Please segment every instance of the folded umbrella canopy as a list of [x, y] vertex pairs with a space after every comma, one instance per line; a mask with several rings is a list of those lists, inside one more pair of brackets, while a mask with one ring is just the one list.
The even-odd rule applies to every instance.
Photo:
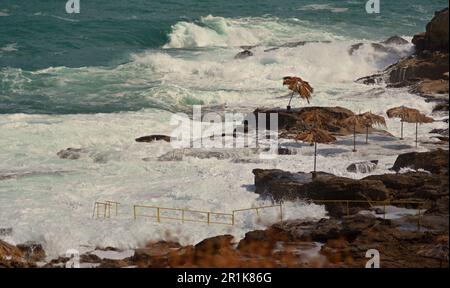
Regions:
[[290, 111], [290, 107], [291, 101], [295, 93], [298, 93], [302, 99], [306, 99], [309, 105], [311, 97], [313, 96], [311, 95], [314, 91], [314, 90], [310, 85], [309, 83], [303, 80], [299, 77], [291, 76], [287, 76], [283, 78], [283, 86], [287, 85], [288, 87], [292, 92], [291, 98], [290, 98], [288, 106], [287, 106]]
[[369, 127], [376, 126], [374, 125], [382, 126], [386, 127], [386, 122], [384, 117], [379, 115], [373, 114], [373, 113], [369, 111], [358, 115], [362, 118], [362, 121], [364, 125], [366, 128], [366, 145], [368, 142], [368, 135]]

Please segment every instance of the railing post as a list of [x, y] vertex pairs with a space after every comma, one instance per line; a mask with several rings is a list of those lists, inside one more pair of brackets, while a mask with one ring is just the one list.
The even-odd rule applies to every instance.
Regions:
[[207, 220], [209, 226], [210, 224], [210, 212], [207, 212]]
[[254, 209], [256, 210], [256, 213], [259, 218], [259, 209], [258, 208]]
[[136, 205], [133, 205], [133, 210], [134, 220], [138, 219], [137, 218], [136, 211]]
[[158, 206], [157, 211], [157, 221], [160, 222], [160, 209]]

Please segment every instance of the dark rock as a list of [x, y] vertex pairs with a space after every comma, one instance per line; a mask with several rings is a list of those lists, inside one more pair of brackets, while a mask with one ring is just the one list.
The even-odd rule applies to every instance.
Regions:
[[417, 83], [425, 79], [436, 80], [444, 79], [444, 73], [449, 72], [448, 53], [436, 52], [426, 56], [418, 57], [411, 56], [400, 61], [385, 71], [387, 75], [387, 81], [391, 86], [402, 87]]
[[444, 128], [446, 129], [434, 129], [429, 132], [432, 134], [439, 134], [443, 136], [449, 136], [449, 128]]
[[278, 150], [278, 154], [281, 155], [291, 155], [296, 154], [294, 150], [293, 152], [291, 149], [283, 147], [279, 147]]
[[369, 173], [375, 170], [377, 166], [378, 162], [378, 160], [371, 160], [373, 161], [369, 161], [363, 162], [353, 163], [348, 166], [346, 170], [349, 172], [356, 173]]
[[[438, 94], [448, 94], [449, 92], [449, 84], [448, 80], [439, 79], [437, 80], [432, 80], [426, 79], [422, 81], [421, 81], [413, 86], [410, 90], [411, 94], [412, 93], [418, 94], [425, 97], [428, 96], [432, 96]], [[448, 98], [447, 100], [447, 106], [448, 104]]]
[[356, 80], [355, 81], [355, 82], [367, 85], [377, 85], [385, 81], [385, 77], [384, 74], [374, 74], [374, 75], [362, 77]]
[[249, 50], [245, 50], [241, 52], [239, 52], [239, 53], [235, 55], [234, 59], [244, 59], [249, 57], [254, 56], [253, 52], [252, 52]]
[[134, 140], [137, 142], [143, 142], [148, 143], [156, 141], [162, 141], [169, 142], [171, 141], [171, 137], [170, 136], [162, 135], [149, 135], [151, 136], [146, 136], [140, 137]]
[[85, 151], [83, 149], [77, 148], [67, 148], [67, 149], [59, 151], [57, 154], [58, 157], [62, 159], [75, 160], [81, 158], [81, 154]]
[[220, 251], [224, 248], [228, 249], [232, 247], [232, 242], [235, 238], [231, 235], [220, 235], [222, 236], [218, 236], [206, 239], [200, 242], [194, 246], [196, 253], [211, 254], [219, 254]]
[[399, 155], [392, 168], [395, 171], [399, 171], [401, 168], [422, 169], [436, 174], [445, 173], [448, 175], [448, 167], [449, 163], [448, 160], [449, 154], [448, 150], [439, 149], [429, 152], [412, 152], [404, 154]]
[[[316, 114], [317, 118], [320, 123], [321, 129], [325, 130], [335, 135], [348, 135], [353, 134], [353, 128], [347, 125], [344, 120], [355, 114], [346, 108], [338, 107], [304, 107], [302, 108], [294, 108], [290, 110], [278, 108], [270, 109], [257, 109], [253, 112], [257, 119], [259, 119], [258, 114], [266, 114], [266, 128], [269, 129], [270, 125], [270, 114], [278, 114], [278, 128], [281, 133], [280, 137], [285, 138], [290, 138], [290, 134], [295, 135], [300, 132], [303, 132], [314, 126], [315, 119], [312, 115]], [[366, 133], [366, 127], [362, 125], [356, 125], [356, 133]], [[369, 127], [369, 133], [373, 133], [374, 131], [383, 132]]]
[[24, 256], [27, 260], [35, 262], [42, 261], [46, 258], [46, 254], [41, 244], [34, 242], [28, 242], [21, 244], [17, 245], [17, 248], [22, 252]]
[[247, 253], [256, 254], [264, 256], [270, 256], [275, 248], [278, 242], [282, 241], [286, 242], [292, 240], [291, 235], [284, 230], [277, 227], [271, 227], [266, 230], [257, 230], [246, 233], [244, 238], [240, 241], [237, 247], [238, 250], [243, 253]]
[[433, 109], [433, 112], [449, 111], [449, 103], [447, 102], [443, 103], [440, 103], [436, 105]]
[[348, 178], [339, 177], [329, 174], [321, 173], [313, 180], [311, 174], [307, 173], [293, 173], [275, 169], [271, 170], [254, 169], [255, 181], [256, 193], [266, 196], [271, 196], [275, 201], [286, 200], [304, 199], [323, 200], [363, 200], [367, 199], [376, 200], [385, 200], [389, 197], [389, 193], [381, 181], [369, 180], [356, 180]]
[[1, 240], [0, 241], [0, 268], [33, 268], [37, 266], [33, 263], [28, 261], [22, 256], [24, 256], [21, 250], [15, 246]]
[[[448, 46], [448, 8], [438, 12], [428, 24], [426, 28], [427, 32], [415, 35], [412, 41], [416, 49], [416, 54], [403, 59], [396, 63], [386, 68], [383, 72], [379, 74], [361, 78], [355, 81], [365, 84], [378, 84], [384, 81], [388, 84], [388, 87], [399, 88], [414, 85], [411, 90], [412, 93], [416, 93], [422, 96], [432, 95], [441, 93], [448, 94], [448, 73], [449, 69]], [[443, 105], [443, 110], [448, 110], [448, 105]], [[395, 42], [398, 40], [391, 40]]]
[[331, 41], [298, 41], [294, 42], [290, 42], [283, 44], [279, 46], [274, 47], [264, 50], [264, 52], [269, 52], [277, 50], [281, 48], [293, 48], [306, 45], [306, 44], [311, 43], [331, 43]]
[[404, 45], [409, 44], [409, 42], [403, 38], [398, 36], [393, 36], [389, 38], [382, 42], [381, 42], [382, 44], [391, 45]]
[[425, 33], [420, 35], [416, 37], [413, 43], [417, 46], [418, 50], [444, 51], [448, 52], [449, 44], [449, 12], [448, 7], [442, 10], [437, 12], [431, 21], [427, 24]]
[[13, 232], [13, 228], [9, 227], [10, 228], [0, 228], [0, 237], [8, 236], [12, 235]]
[[371, 43], [367, 44], [363, 43], [356, 43], [358, 44], [353, 44], [350, 48], [348, 52], [351, 55], [353, 55], [355, 51], [359, 50], [362, 46], [366, 45], [370, 45], [376, 52], [382, 52], [387, 53], [393, 50], [379, 43]]
[[442, 177], [438, 175], [433, 175], [423, 172], [407, 172], [409, 173], [397, 174], [393, 174], [375, 175], [369, 176], [363, 179], [370, 180], [376, 180], [382, 182], [386, 188], [390, 191], [391, 197], [395, 200], [406, 200], [410, 199], [435, 200], [448, 195], [448, 186], [446, 177]]

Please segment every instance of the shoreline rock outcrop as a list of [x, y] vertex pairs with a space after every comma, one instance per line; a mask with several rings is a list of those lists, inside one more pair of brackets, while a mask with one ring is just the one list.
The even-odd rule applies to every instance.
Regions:
[[448, 111], [449, 61], [449, 46], [448, 48], [449, 34], [448, 26], [449, 20], [449, 10], [446, 8], [437, 12], [433, 18], [426, 26], [426, 32], [415, 35], [412, 42], [415, 46], [415, 53], [411, 56], [407, 57], [388, 67], [381, 73], [357, 79], [356, 82], [366, 84], [378, 84], [385, 81], [389, 87], [410, 87], [410, 92], [427, 98], [427, 100], [437, 102], [440, 111]]

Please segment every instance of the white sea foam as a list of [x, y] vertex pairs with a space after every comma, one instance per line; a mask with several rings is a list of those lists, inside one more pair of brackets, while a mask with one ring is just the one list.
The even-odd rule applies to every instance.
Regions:
[[0, 47], [0, 52], [13, 52], [18, 51], [18, 48], [17, 43], [10, 43], [3, 47]]
[[276, 45], [300, 37], [305, 40], [330, 40], [340, 38], [325, 31], [318, 33], [316, 29], [311, 28], [309, 23], [296, 19], [281, 20], [277, 18], [261, 18], [255, 17], [234, 19], [212, 16], [210, 15], [202, 18], [197, 22], [180, 22], [172, 26], [172, 30], [169, 36], [169, 42], [163, 47], [170, 48], [218, 47], [237, 47], [243, 45], [248, 45], [269, 44]]
[[297, 9], [301, 11], [311, 11], [322, 10], [326, 10], [330, 11], [334, 13], [340, 13], [348, 11], [348, 8], [343, 8], [335, 7], [330, 4], [310, 4], [301, 7]]

